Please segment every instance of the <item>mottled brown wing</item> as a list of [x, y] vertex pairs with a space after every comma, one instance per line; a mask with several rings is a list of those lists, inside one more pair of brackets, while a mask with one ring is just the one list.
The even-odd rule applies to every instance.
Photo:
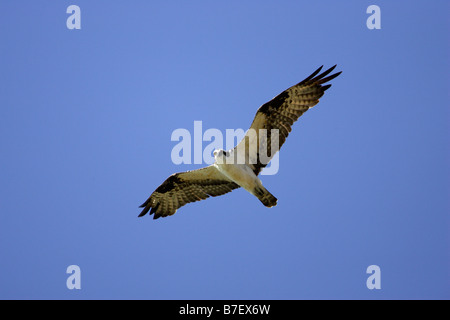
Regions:
[[225, 194], [239, 187], [236, 183], [226, 177], [217, 169], [212, 165], [207, 167], [195, 170], [173, 174], [160, 185], [140, 207], [144, 208], [138, 217], [144, 216], [150, 209], [150, 215], [154, 213], [154, 219], [167, 216], [172, 215], [181, 207], [188, 203], [206, 199], [210, 196], [215, 197]]
[[[284, 91], [274, 98], [260, 107], [257, 112], [250, 128], [240, 143], [236, 146], [235, 150], [245, 150], [245, 160], [252, 168], [255, 174], [259, 174], [281, 147], [290, 133], [292, 126], [305, 111], [316, 105], [327, 89], [331, 87], [332, 84], [322, 85], [341, 74], [340, 72], [328, 76], [334, 69], [336, 65], [320, 74], [319, 73], [323, 66], [318, 69], [304, 80]], [[278, 129], [278, 149], [272, 150], [272, 140], [271, 129]], [[261, 161], [260, 150], [264, 150], [266, 156], [265, 161]], [[266, 129], [267, 131], [260, 131], [260, 129]], [[253, 135], [248, 133], [253, 130]]]

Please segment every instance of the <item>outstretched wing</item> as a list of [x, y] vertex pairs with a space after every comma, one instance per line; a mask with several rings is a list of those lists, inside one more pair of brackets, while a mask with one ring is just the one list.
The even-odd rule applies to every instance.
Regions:
[[[332, 84], [322, 85], [336, 77], [342, 72], [335, 73], [329, 76], [336, 66], [336, 65], [320, 74], [319, 73], [323, 66], [318, 69], [308, 77], [299, 83], [287, 89], [271, 100], [260, 107], [257, 112], [250, 128], [242, 140], [235, 148], [236, 154], [240, 152], [245, 153], [245, 161], [252, 169], [256, 175], [266, 166], [285, 141], [289, 133], [294, 122], [306, 111], [317, 104], [327, 89], [331, 87]], [[278, 129], [278, 147], [273, 150], [272, 146], [273, 138], [271, 129]], [[264, 161], [261, 161], [261, 151], [264, 151]]]
[[240, 186], [225, 176], [217, 169], [212, 165], [207, 167], [195, 170], [173, 174], [162, 183], [140, 207], [144, 208], [138, 217], [144, 216], [150, 209], [150, 215], [154, 213], [154, 219], [171, 215], [175, 213], [177, 209], [188, 203], [206, 199], [210, 196], [215, 197], [230, 192]]

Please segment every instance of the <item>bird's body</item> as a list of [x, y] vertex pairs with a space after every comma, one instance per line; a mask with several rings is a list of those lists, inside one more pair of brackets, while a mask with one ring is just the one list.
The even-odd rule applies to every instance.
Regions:
[[331, 85], [322, 85], [338, 76], [341, 72], [327, 76], [335, 67], [335, 66], [320, 74], [321, 67], [303, 81], [287, 89], [259, 108], [250, 128], [240, 143], [233, 149], [228, 151], [220, 150], [214, 150], [215, 164], [200, 169], [173, 174], [161, 184], [141, 206], [144, 208], [139, 216], [143, 216], [148, 212], [154, 215], [154, 219], [174, 214], [178, 208], [188, 203], [212, 197], [219, 196], [241, 187], [255, 196], [268, 208], [277, 205], [277, 200], [262, 184], [258, 176], [261, 171], [279, 150], [288, 136], [294, 122], [306, 111], [318, 103], [320, 98]]
[[261, 181], [248, 164], [242, 163], [242, 164], [235, 161], [234, 152], [234, 148], [225, 156], [223, 150], [215, 150], [214, 155], [215, 161], [213, 165], [216, 168], [226, 177], [255, 196], [266, 206], [271, 207], [276, 205], [277, 199], [264, 188]]

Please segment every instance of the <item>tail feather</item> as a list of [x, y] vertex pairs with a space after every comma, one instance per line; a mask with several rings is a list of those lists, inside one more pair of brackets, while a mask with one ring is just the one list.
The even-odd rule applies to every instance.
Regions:
[[259, 187], [255, 188], [255, 196], [267, 207], [272, 207], [277, 205], [277, 198], [271, 194], [268, 190], [263, 187]]

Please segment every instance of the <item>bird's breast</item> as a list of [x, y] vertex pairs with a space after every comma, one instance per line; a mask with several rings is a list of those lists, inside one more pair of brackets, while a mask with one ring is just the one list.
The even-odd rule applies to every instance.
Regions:
[[233, 164], [219, 163], [215, 163], [214, 166], [223, 174], [228, 178], [245, 189], [249, 190], [253, 188], [256, 182], [257, 184], [258, 179], [251, 169], [247, 165], [243, 164]]

